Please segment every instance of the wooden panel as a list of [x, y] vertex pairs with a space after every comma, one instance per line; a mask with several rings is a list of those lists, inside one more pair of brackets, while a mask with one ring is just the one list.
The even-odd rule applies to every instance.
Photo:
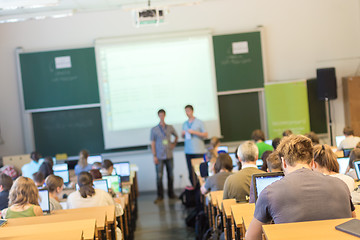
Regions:
[[360, 135], [360, 96], [359, 91], [360, 93], [360, 77], [350, 77], [346, 78], [343, 78], [344, 103], [345, 115], [346, 125], [350, 126], [354, 129], [354, 133], [357, 137], [358, 136]]

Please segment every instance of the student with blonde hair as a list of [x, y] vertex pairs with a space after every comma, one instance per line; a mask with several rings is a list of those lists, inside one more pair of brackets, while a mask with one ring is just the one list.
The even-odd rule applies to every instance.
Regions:
[[79, 156], [79, 160], [77, 164], [74, 169], [76, 175], [78, 176], [81, 172], [85, 171], [86, 172], [90, 171], [92, 169], [92, 165], [88, 164], [88, 162], [87, 160], [89, 156], [89, 152], [86, 150], [81, 150]]
[[49, 191], [49, 197], [50, 207], [50, 211], [63, 209], [60, 203], [58, 195], [63, 191], [64, 186], [64, 182], [62, 178], [58, 176], [54, 175], [50, 175], [46, 178], [45, 182], [46, 186]]
[[17, 218], [24, 217], [39, 216], [43, 215], [42, 210], [39, 205], [39, 195], [38, 190], [33, 180], [29, 178], [25, 177], [19, 177], [14, 183], [10, 190], [9, 197], [9, 208], [5, 209], [1, 212], [2, 218]]

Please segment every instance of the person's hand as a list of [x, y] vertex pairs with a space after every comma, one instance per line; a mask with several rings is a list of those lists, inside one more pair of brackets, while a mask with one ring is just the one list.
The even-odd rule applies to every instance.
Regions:
[[172, 151], [175, 147], [177, 145], [175, 143], [171, 143], [171, 146], [170, 147]]
[[157, 157], [155, 155], [153, 159], [154, 161], [154, 162], [156, 165], [159, 164], [159, 161]]
[[195, 131], [191, 129], [190, 130], [189, 128], [188, 133], [193, 134], [195, 133]]
[[184, 138], [186, 131], [183, 130], [182, 133], [182, 137]]

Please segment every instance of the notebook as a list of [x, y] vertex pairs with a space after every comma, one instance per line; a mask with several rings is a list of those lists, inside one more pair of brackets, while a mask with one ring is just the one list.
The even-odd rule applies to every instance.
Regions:
[[113, 191], [113, 192], [117, 193], [122, 192], [121, 181], [121, 177], [117, 175], [113, 175], [109, 176], [103, 176], [102, 179], [107, 180], [107, 183]]
[[360, 179], [360, 161], [355, 161], [354, 164], [354, 166], [358, 179]]
[[284, 173], [282, 172], [272, 172], [270, 173], [265, 173], [253, 174], [252, 176], [253, 184], [254, 188], [255, 202], [257, 201], [258, 197], [263, 190], [268, 186], [274, 182], [279, 180], [283, 178], [284, 177]]
[[114, 169], [117, 175], [121, 176], [121, 181], [124, 182], [128, 182], [130, 179], [130, 163], [128, 162], [120, 162], [118, 163], [114, 163]]
[[50, 211], [49, 193], [50, 192], [46, 189], [40, 189], [39, 192], [39, 204], [41, 208], [44, 213], [49, 213]]
[[335, 226], [335, 230], [336, 229], [355, 236], [360, 237], [360, 220], [356, 219], [353, 219], [339, 225]]
[[70, 181], [69, 176], [69, 172], [68, 170], [65, 170], [61, 171], [54, 171], [54, 175], [58, 176], [62, 178], [64, 182], [64, 184], [68, 184]]

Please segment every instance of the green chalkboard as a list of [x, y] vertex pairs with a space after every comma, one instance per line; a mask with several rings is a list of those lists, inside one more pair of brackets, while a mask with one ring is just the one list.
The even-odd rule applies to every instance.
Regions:
[[322, 101], [318, 99], [317, 94], [317, 80], [315, 79], [308, 79], [307, 82], [308, 101], [309, 105], [310, 125], [311, 131], [313, 131], [316, 133], [327, 133], [327, 123], [326, 114], [325, 101]]
[[83, 109], [79, 109], [47, 112], [33, 113], [32, 116], [34, 131], [36, 149], [45, 156], [54, 156], [58, 153], [66, 153], [70, 156], [77, 155], [81, 149], [88, 149], [91, 154], [100, 153], [104, 152], [104, 147], [102, 127], [100, 108], [85, 108]]
[[240, 33], [236, 34], [213, 36], [213, 43], [215, 62], [217, 85], [217, 89], [219, 92], [243, 89], [260, 88], [264, 88], [264, 76], [261, 41], [261, 34], [258, 30], [257, 32]]
[[257, 129], [261, 129], [260, 110], [258, 92], [252, 92], [250, 93], [244, 93], [228, 95], [221, 95], [218, 97], [220, 118], [221, 128], [221, 132], [224, 137], [222, 141], [226, 142], [230, 141], [234, 141], [247, 140], [251, 138], [251, 134], [253, 130]]
[[99, 97], [95, 56], [94, 48], [75, 49], [41, 52], [27, 53], [22, 53], [19, 55], [24, 97], [24, 105], [26, 110], [45, 108], [68, 106], [77, 105], [99, 103]]

